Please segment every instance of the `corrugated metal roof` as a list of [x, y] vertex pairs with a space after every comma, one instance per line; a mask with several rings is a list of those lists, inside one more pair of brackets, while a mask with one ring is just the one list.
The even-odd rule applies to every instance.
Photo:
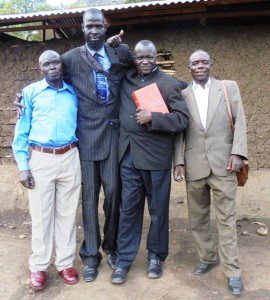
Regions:
[[[257, 18], [256, 21], [269, 20], [265, 22], [270, 22], [270, 1], [266, 0], [230, 0], [226, 1], [222, 0], [168, 0], [164, 1], [153, 1], [103, 6], [94, 6], [103, 11], [108, 25], [120, 28], [130, 25], [136, 25], [156, 23], [175, 22], [198, 22], [205, 25], [206, 20], [228, 20], [244, 18]], [[51, 28], [59, 36], [65, 38], [73, 38], [82, 37], [83, 33], [81, 27], [83, 12], [92, 7], [86, 7], [84, 8], [79, 8], [50, 11], [46, 11], [24, 14], [20, 14], [0, 15], [0, 32], [8, 32], [15, 31], [14, 25], [20, 25], [19, 31], [43, 30], [44, 32]], [[45, 39], [48, 37], [44, 35]]]
[[[164, 6], [174, 4], [181, 4], [197, 2], [215, 2], [215, 0], [165, 0], [163, 1], [153, 1], [133, 3], [122, 4], [103, 6], [94, 6], [97, 8], [105, 12], [115, 11], [116, 10], [129, 9], [138, 7], [139, 8], [159, 5], [160, 6]], [[0, 15], [0, 20], [19, 19], [24, 19], [36, 17], [53, 16], [58, 16], [68, 14], [81, 14], [86, 10], [91, 7], [89, 5], [89, 7], [69, 9], [58, 10], [48, 11], [43, 11], [30, 13], [20, 14], [14, 14]]]

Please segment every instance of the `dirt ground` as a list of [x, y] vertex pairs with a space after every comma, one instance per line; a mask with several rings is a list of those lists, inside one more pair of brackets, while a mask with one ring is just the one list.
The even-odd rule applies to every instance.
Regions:
[[[52, 262], [48, 272], [49, 279], [47, 289], [35, 293], [29, 287], [28, 257], [31, 252], [30, 244], [31, 238], [31, 219], [27, 207], [27, 194], [18, 181], [18, 175], [16, 166], [6, 166], [0, 165], [0, 172], [0, 276], [0, 299], [7, 300], [42, 300], [46, 299], [83, 300], [162, 300], [224, 300], [237, 298], [228, 292], [225, 278], [220, 265], [205, 275], [197, 276], [193, 274], [193, 269], [197, 261], [197, 257], [192, 236], [189, 229], [187, 216], [187, 206], [184, 185], [173, 183], [170, 208], [170, 254], [163, 266], [163, 276], [157, 280], [151, 280], [146, 277], [147, 253], [145, 248], [149, 217], [146, 208], [143, 235], [140, 251], [136, 260], [128, 275], [126, 283], [120, 286], [110, 284], [111, 271], [106, 263], [106, 256], [102, 262], [97, 279], [91, 283], [85, 283], [82, 278], [79, 283], [73, 286], [66, 285], [58, 274]], [[239, 188], [237, 197], [238, 217], [238, 240], [243, 268], [243, 279], [245, 290], [241, 299], [255, 300], [260, 299], [265, 300], [270, 299], [270, 235], [262, 236], [258, 234], [258, 230], [263, 232], [270, 227], [270, 220], [269, 216], [270, 208], [270, 170], [251, 172], [247, 185], [243, 188]], [[77, 243], [78, 249], [82, 240], [81, 206], [78, 212], [78, 230]], [[82, 265], [77, 252], [75, 266], [81, 273]], [[213, 236], [217, 240], [217, 232], [213, 214]], [[101, 195], [100, 219], [103, 220]]]

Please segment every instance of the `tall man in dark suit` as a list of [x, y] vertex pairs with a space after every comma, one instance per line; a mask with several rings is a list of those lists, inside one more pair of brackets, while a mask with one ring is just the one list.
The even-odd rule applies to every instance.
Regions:
[[[176, 139], [176, 144], [174, 156], [175, 176], [183, 178], [185, 170], [187, 194], [191, 227], [200, 261], [193, 272], [197, 275], [201, 275], [211, 270], [217, 263], [218, 259], [211, 234], [210, 213], [211, 201], [215, 212], [219, 237], [219, 254], [227, 279], [229, 290], [234, 294], [238, 295], [242, 293], [243, 287], [241, 279], [241, 270], [237, 242], [236, 219], [236, 206], [235, 199], [237, 188], [236, 172], [241, 168], [243, 158], [247, 159], [247, 147], [246, 122], [239, 89], [235, 81], [225, 80], [226, 87], [229, 97], [235, 129], [233, 133], [230, 123], [221, 81], [210, 77], [212, 63], [209, 54], [202, 50], [196, 50], [190, 57], [188, 68], [193, 78], [193, 83], [182, 93], [184, 97], [191, 117], [189, 127], [185, 130], [183, 138]], [[211, 200], [211, 191], [213, 196]]]
[[[118, 227], [120, 196], [119, 190], [118, 155], [118, 131], [119, 97], [120, 87], [124, 73], [134, 62], [127, 45], [121, 45], [115, 49], [104, 43], [106, 26], [102, 12], [97, 9], [89, 9], [84, 13], [82, 28], [85, 36], [86, 44], [63, 54], [63, 61], [71, 83], [78, 97], [78, 115], [77, 136], [79, 140], [79, 149], [82, 171], [82, 203], [84, 238], [80, 251], [80, 255], [84, 265], [83, 274], [85, 281], [93, 281], [98, 273], [97, 268], [102, 258], [100, 250], [101, 242], [98, 214], [99, 193], [102, 185], [105, 196], [103, 208], [105, 213], [104, 238], [101, 249], [108, 255], [108, 264], [113, 267], [115, 260], [116, 243]], [[102, 77], [101, 91], [98, 77]], [[98, 54], [98, 64], [95, 58]], [[99, 63], [103, 64], [102, 69]]]
[[[137, 68], [130, 69], [124, 79], [121, 90], [121, 100], [119, 117], [120, 125], [119, 155], [122, 184], [122, 200], [120, 212], [119, 229], [117, 244], [117, 258], [114, 271], [111, 277], [111, 282], [117, 284], [123, 283], [139, 249], [143, 220], [145, 196], [147, 196], [149, 212], [151, 221], [147, 242], [148, 256], [148, 265], [147, 274], [149, 278], [159, 278], [162, 273], [161, 261], [165, 260], [168, 254], [168, 240], [169, 204], [171, 177], [172, 156], [174, 141], [174, 133], [186, 129], [189, 119], [187, 109], [181, 94], [182, 89], [187, 86], [159, 70], [156, 64], [157, 49], [151, 41], [144, 40], [135, 45], [134, 60]], [[169, 113], [152, 112], [146, 109], [138, 108], [137, 110], [132, 98], [132, 92], [153, 83], [156, 83], [169, 109]]]

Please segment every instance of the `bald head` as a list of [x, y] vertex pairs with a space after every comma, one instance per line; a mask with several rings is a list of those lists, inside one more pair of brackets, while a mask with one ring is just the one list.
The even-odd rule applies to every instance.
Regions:
[[83, 18], [83, 23], [85, 23], [85, 20], [89, 18], [89, 17], [94, 18], [92, 17], [97, 18], [102, 19], [103, 23], [105, 23], [105, 19], [104, 15], [101, 10], [95, 8], [91, 8], [91, 9], [86, 10], [83, 15], [82, 20]]
[[47, 50], [45, 51], [40, 55], [39, 60], [39, 62], [40, 68], [43, 64], [45, 60], [46, 62], [49, 58], [49, 60], [53, 59], [58, 60], [61, 62], [61, 58], [60, 54], [55, 51], [51, 50]]
[[60, 54], [52, 50], [46, 50], [40, 55], [39, 60], [39, 64], [41, 73], [44, 77], [50, 86], [57, 88], [57, 89], [62, 87], [62, 62]]

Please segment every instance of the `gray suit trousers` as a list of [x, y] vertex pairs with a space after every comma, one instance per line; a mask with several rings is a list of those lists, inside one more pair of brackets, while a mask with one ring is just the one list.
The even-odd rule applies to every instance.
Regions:
[[216, 254], [213, 240], [211, 234], [210, 210], [211, 200], [211, 189], [212, 191], [212, 203], [216, 218], [218, 232], [219, 250], [219, 256], [224, 268], [224, 271], [227, 277], [241, 277], [241, 269], [239, 261], [239, 253], [237, 243], [236, 218], [236, 206], [235, 199], [237, 187], [237, 183], [235, 173], [232, 173], [227, 176], [221, 177], [210, 174], [207, 178], [199, 180], [187, 182], [187, 192], [189, 212], [189, 216], [192, 233], [195, 239], [197, 252], [201, 261], [211, 263], [218, 259]]

